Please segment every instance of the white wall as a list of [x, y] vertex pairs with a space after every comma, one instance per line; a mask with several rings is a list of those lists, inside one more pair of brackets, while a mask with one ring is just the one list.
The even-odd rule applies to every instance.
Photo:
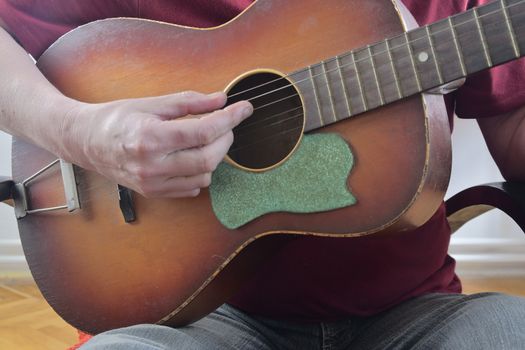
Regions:
[[[467, 224], [453, 236], [451, 248], [451, 252], [458, 261], [458, 269], [460, 274], [481, 275], [500, 275], [504, 274], [525, 275], [525, 238], [517, 225], [500, 212], [495, 210]], [[501, 180], [501, 176], [486, 149], [479, 129], [474, 121], [456, 119], [453, 137], [453, 161], [452, 178], [447, 197], [467, 187], [482, 183]], [[28, 273], [23, 257], [16, 226], [16, 222], [12, 208], [0, 203], [0, 277], [19, 275], [21, 273]], [[0, 132], [0, 175], [10, 175], [10, 136]]]
[[[13, 208], [4, 204], [0, 203], [0, 278], [11, 277], [17, 277], [21, 275], [27, 276], [28, 269], [24, 259], [19, 239], [16, 221]], [[0, 131], [0, 175], [5, 176], [11, 176], [11, 137]]]
[[[458, 262], [458, 271], [460, 275], [485, 275], [489, 276], [508, 275], [525, 275], [525, 237], [518, 225], [499, 210], [493, 210], [468, 223], [453, 236], [450, 251]], [[452, 140], [453, 146], [453, 162], [451, 182], [447, 194], [447, 198], [467, 187], [488, 182], [500, 181], [503, 179], [495, 164], [487, 150], [477, 123], [473, 120], [464, 120], [456, 118]]]

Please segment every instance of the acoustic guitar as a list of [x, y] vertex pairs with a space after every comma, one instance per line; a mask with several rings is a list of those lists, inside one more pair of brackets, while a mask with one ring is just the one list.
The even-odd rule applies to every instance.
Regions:
[[227, 90], [229, 101], [250, 100], [256, 112], [234, 130], [235, 140], [227, 157], [214, 174], [211, 186], [194, 199], [146, 199], [96, 174], [57, 160], [54, 155], [18, 139], [13, 139], [13, 194], [22, 244], [32, 273], [47, 302], [68, 322], [89, 334], [142, 322], [179, 326], [195, 321], [216, 308], [277, 249], [291, 239], [302, 239], [306, 236], [351, 237], [372, 234], [398, 234], [419, 226], [431, 217], [443, 200], [450, 173], [450, 131], [442, 97], [430, 92], [471, 74], [520, 57], [525, 53], [525, 0], [499, 0], [419, 29], [401, 2], [385, 0], [259, 0], [227, 24], [208, 29], [196, 29], [141, 19], [117, 18], [97, 21], [75, 29], [58, 40], [37, 61], [38, 68], [63, 93], [75, 99], [94, 103], [118, 99], [160, 95], [186, 90], [209, 92]]

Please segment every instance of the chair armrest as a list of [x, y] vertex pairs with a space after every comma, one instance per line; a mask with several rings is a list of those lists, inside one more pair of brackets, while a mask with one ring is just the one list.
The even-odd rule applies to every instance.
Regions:
[[13, 206], [12, 197], [12, 189], [14, 185], [14, 183], [10, 178], [2, 176], [0, 176], [0, 202], [6, 201], [6, 203], [12, 206]]
[[477, 186], [469, 188], [458, 193], [446, 201], [446, 212], [453, 233], [465, 223], [471, 219], [480, 215], [491, 209], [496, 208], [500, 209], [512, 218], [520, 227], [525, 233], [525, 182], [496, 182]]

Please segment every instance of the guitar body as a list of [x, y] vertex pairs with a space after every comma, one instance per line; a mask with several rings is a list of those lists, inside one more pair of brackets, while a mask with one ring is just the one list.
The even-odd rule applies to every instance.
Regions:
[[[242, 281], [279, 246], [289, 240], [308, 235], [347, 237], [412, 229], [424, 223], [441, 203], [448, 181], [450, 166], [449, 126], [441, 97], [423, 95], [407, 99], [314, 131], [336, 133], [347, 141], [354, 155], [355, 163], [346, 183], [358, 200], [355, 205], [320, 213], [307, 214], [277, 213], [266, 214], [236, 229], [229, 230], [219, 222], [212, 209], [209, 192], [205, 190], [195, 199], [146, 199], [136, 194], [134, 201], [137, 220], [126, 224], [119, 207], [116, 185], [95, 173], [76, 169], [81, 209], [72, 212], [62, 211], [27, 215], [19, 220], [20, 235], [29, 266], [45, 298], [63, 318], [79, 329], [92, 333], [139, 323], [158, 323], [180, 326], [204, 316], [225, 301]], [[188, 90], [207, 92], [225, 90], [230, 83], [246, 72], [266, 68], [286, 74], [346, 51], [369, 44], [404, 31], [401, 17], [406, 11], [387, 0], [358, 1], [354, 0], [260, 0], [227, 24], [206, 30], [183, 27], [152, 21], [120, 18], [100, 21], [78, 28], [57, 41], [38, 61], [38, 66], [50, 81], [66, 95], [86, 102], [100, 102], [118, 99], [159, 95]], [[13, 140], [13, 179], [19, 183], [55, 159], [53, 155], [19, 140]], [[28, 190], [32, 208], [55, 206], [65, 202], [59, 170], [51, 170], [32, 182]], [[317, 113], [305, 103], [305, 114]]]

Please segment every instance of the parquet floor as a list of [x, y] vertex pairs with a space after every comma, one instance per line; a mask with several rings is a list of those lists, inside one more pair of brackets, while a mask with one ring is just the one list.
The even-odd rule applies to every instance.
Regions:
[[30, 282], [4, 282], [0, 286], [0, 350], [27, 350], [32, 349], [47, 350], [66, 349], [77, 342], [77, 334], [74, 328], [70, 326], [58, 316], [48, 305], [38, 290], [35, 284]]
[[[77, 334], [75, 330], [61, 319], [48, 305], [42, 297], [35, 284], [31, 282], [5, 281], [0, 281], [0, 350], [64, 350], [77, 342]], [[486, 291], [497, 291], [525, 296], [525, 277], [515, 279], [463, 279], [465, 293], [472, 293]]]

